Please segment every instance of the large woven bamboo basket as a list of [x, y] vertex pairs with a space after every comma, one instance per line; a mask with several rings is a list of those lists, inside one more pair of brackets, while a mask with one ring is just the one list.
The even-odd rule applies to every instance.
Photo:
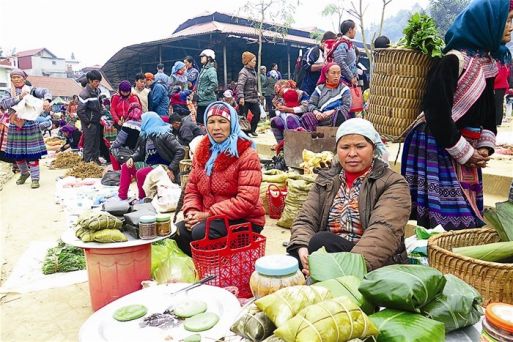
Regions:
[[413, 122], [421, 112], [421, 104], [426, 82], [426, 76], [432, 64], [432, 60], [429, 56], [413, 50], [400, 48], [375, 49], [374, 56], [373, 72], [370, 87], [370, 93], [367, 119], [372, 122], [378, 132], [389, 140], [394, 141], [401, 141], [403, 133]]
[[431, 237], [428, 242], [428, 257], [430, 266], [440, 270], [443, 274], [449, 273], [454, 275], [471, 285], [482, 294], [484, 305], [493, 302], [499, 302], [513, 304], [513, 264], [487, 262], [452, 253], [452, 248], [477, 245], [481, 245], [501, 241], [496, 231], [490, 228], [482, 228], [480, 229], [469, 229], [444, 233]]
[[182, 189], [185, 190], [188, 181], [189, 175], [192, 169], [192, 160], [190, 159], [182, 159], [179, 164], [180, 176], [180, 180]]

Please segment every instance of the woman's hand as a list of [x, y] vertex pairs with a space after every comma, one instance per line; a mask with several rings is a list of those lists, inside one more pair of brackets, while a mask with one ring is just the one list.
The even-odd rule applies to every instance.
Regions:
[[245, 104], [245, 102], [244, 98], [240, 98], [239, 100], [239, 104], [242, 106], [246, 105]]
[[465, 165], [465, 166], [473, 168], [477, 168], [478, 167], [483, 168], [487, 166], [487, 162], [491, 159], [487, 155], [486, 157], [481, 154], [481, 153], [485, 153], [483, 152], [478, 150], [474, 150], [473, 154], [470, 159], [469, 159]]
[[167, 174], [169, 178], [172, 182], [175, 182], [176, 178], [176, 177], [173, 171], [169, 169], [167, 170]]
[[51, 110], [51, 106], [50, 102], [45, 100], [43, 103], [43, 111], [46, 112], [50, 112]]
[[132, 168], [134, 166], [134, 162], [132, 158], [129, 158], [126, 162], [126, 164], [128, 168]]
[[302, 271], [305, 276], [308, 276], [309, 274], [309, 268], [308, 259], [309, 253], [307, 248], [306, 247], [302, 247], [298, 249], [298, 254], [301, 261], [302, 267], [303, 265]]
[[24, 91], [19, 94], [20, 100], [22, 99], [27, 95], [29, 95], [29, 92], [25, 91]]
[[194, 212], [190, 212], [185, 215], [185, 226], [188, 230], [192, 230], [192, 227], [199, 222], [205, 220], [209, 217], [209, 213], [208, 212], [204, 212], [192, 211]]

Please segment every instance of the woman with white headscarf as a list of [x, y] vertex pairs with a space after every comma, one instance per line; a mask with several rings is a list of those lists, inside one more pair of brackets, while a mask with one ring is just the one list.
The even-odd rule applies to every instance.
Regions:
[[346, 120], [339, 128], [336, 134], [336, 158], [331, 169], [320, 172], [302, 208], [291, 229], [291, 240], [286, 250], [303, 264], [303, 272], [308, 273], [308, 255], [322, 247], [329, 253], [340, 252], [349, 252], [361, 254], [365, 258], [369, 271], [389, 264], [406, 262], [406, 252], [404, 244], [404, 229], [410, 214], [411, 201], [407, 182], [401, 175], [391, 170], [381, 157], [386, 154], [386, 149], [379, 135], [370, 122], [359, 118]]

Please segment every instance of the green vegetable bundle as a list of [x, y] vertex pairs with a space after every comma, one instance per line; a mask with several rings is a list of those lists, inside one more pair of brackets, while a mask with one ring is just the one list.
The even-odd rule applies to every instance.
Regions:
[[82, 249], [68, 245], [59, 240], [58, 245], [55, 247], [49, 249], [43, 262], [42, 271], [45, 275], [61, 272], [68, 272], [86, 269], [86, 264], [84, 254]]
[[386, 309], [368, 317], [376, 326], [379, 331], [377, 342], [445, 342], [445, 333], [444, 324], [418, 314], [390, 309]]
[[354, 253], [345, 252], [333, 253], [329, 253], [323, 248], [309, 255], [309, 270], [311, 279], [315, 282], [323, 281], [337, 278], [343, 276], [354, 276], [360, 279], [362, 279], [367, 272], [365, 260], [362, 255]]
[[445, 45], [443, 40], [438, 33], [435, 21], [429, 16], [425, 14], [415, 13], [410, 18], [406, 26], [403, 31], [404, 37], [399, 41], [399, 45], [422, 52], [423, 53], [432, 57], [442, 57], [442, 51]]
[[293, 318], [277, 329], [274, 334], [287, 342], [331, 342], [348, 341], [355, 338], [364, 338], [378, 335], [378, 331], [374, 325], [358, 306], [346, 297], [337, 297], [339, 298], [330, 299], [307, 307], [302, 310]]
[[359, 290], [365, 298], [372, 302], [373, 304], [389, 308], [414, 312], [420, 312], [420, 308], [432, 301], [444, 288], [446, 281], [442, 273], [435, 269], [427, 266], [417, 265], [401, 265], [397, 264], [383, 267], [371, 272], [367, 274], [359, 287]]
[[331, 294], [326, 288], [301, 285], [283, 288], [274, 293], [258, 299], [255, 303], [259, 310], [265, 313], [277, 327], [279, 327], [296, 315], [299, 311], [308, 306], [332, 298]]
[[446, 332], [448, 332], [472, 325], [478, 322], [483, 313], [481, 306], [482, 302], [482, 297], [474, 288], [453, 275], [447, 274], [445, 277], [447, 281], [442, 294], [438, 296], [431, 302], [421, 308], [421, 313], [431, 319], [444, 323]]
[[361, 284], [361, 280], [356, 277], [352, 276], [345, 276], [324, 281], [315, 284], [312, 286], [319, 286], [327, 288], [330, 292], [334, 298], [344, 296], [350, 299], [362, 309], [366, 314], [370, 314], [374, 313], [374, 306], [370, 302], [366, 300], [363, 296], [358, 290], [358, 288]]

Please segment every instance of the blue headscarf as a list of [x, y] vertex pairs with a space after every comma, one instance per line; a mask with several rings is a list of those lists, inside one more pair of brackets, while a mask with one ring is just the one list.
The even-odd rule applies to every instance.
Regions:
[[142, 119], [140, 136], [144, 138], [152, 137], [156, 137], [162, 134], [169, 132], [170, 128], [170, 125], [164, 122], [158, 114], [154, 112], [147, 112], [142, 115]]
[[185, 67], [185, 65], [182, 61], [179, 61], [175, 62], [175, 63], [172, 68], [172, 72], [170, 73], [175, 74], [178, 72], [176, 71], [178, 71], [184, 67]]
[[456, 18], [453, 24], [446, 33], [445, 38], [446, 46], [443, 52], [447, 52], [453, 49], [465, 51], [472, 55], [481, 55], [490, 52], [492, 57], [504, 63], [511, 63], [511, 54], [509, 50], [502, 41], [506, 23], [509, 12], [510, 0], [473, 0]]
[[227, 139], [220, 143], [217, 143], [210, 134], [207, 128], [207, 133], [211, 146], [210, 150], [212, 153], [205, 166], [206, 175], [210, 176], [216, 159], [220, 154], [224, 153], [238, 158], [239, 157], [238, 153], [237, 142], [240, 137], [251, 142], [253, 148], [255, 148], [255, 144], [240, 128], [238, 115], [235, 109], [230, 105], [221, 101], [217, 101], [210, 104], [206, 109], [204, 115], [204, 122], [208, 123], [209, 112], [213, 106], [223, 105], [230, 111], [230, 134]]

